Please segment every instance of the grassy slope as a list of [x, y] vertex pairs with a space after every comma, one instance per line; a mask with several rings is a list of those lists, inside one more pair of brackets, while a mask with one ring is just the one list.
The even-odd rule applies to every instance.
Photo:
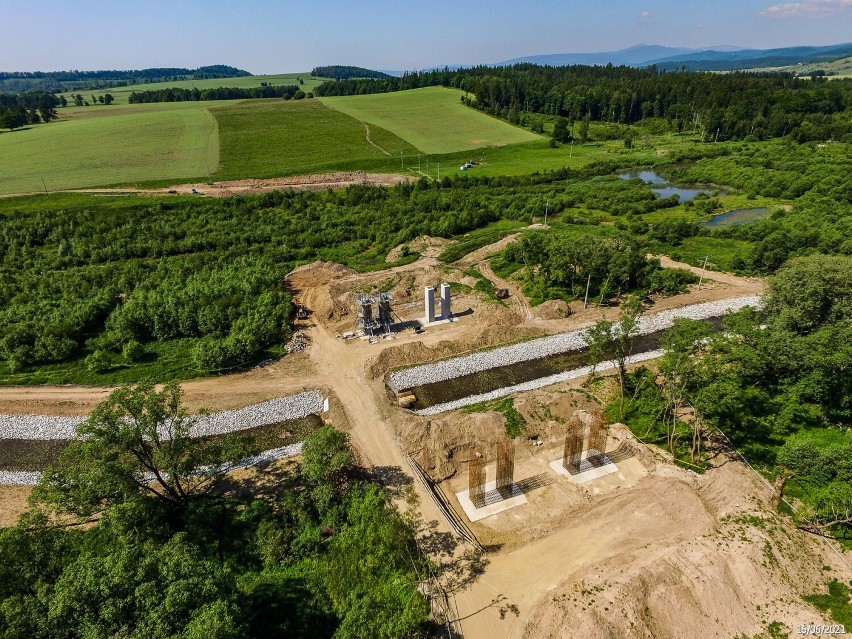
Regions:
[[[196, 88], [202, 89], [225, 87], [251, 88], [261, 86], [261, 82], [266, 82], [274, 86], [287, 85], [297, 85], [300, 77], [303, 81], [301, 87], [305, 92], [309, 91], [327, 79], [312, 77], [309, 72], [271, 75], [262, 75], [228, 78], [177, 81], [171, 82], [148, 83], [100, 90], [82, 90], [73, 92], [83, 94], [84, 100], [91, 101], [91, 95], [99, 96], [109, 92], [115, 99], [115, 104], [127, 104], [129, 95], [134, 91], [156, 90], [170, 87], [191, 89]], [[69, 100], [72, 92], [66, 92], [62, 94]]]
[[411, 145], [394, 135], [377, 127], [371, 127], [371, 136], [374, 143], [389, 151], [390, 156], [367, 142], [364, 125], [339, 111], [328, 108], [318, 100], [255, 100], [229, 104], [212, 110], [219, 125], [221, 157], [220, 170], [215, 174], [216, 179], [258, 178], [338, 170], [400, 170], [399, 151], [409, 154], [416, 152]]
[[171, 103], [146, 105], [68, 108], [60, 111], [62, 118], [58, 121], [0, 134], [0, 194], [43, 190], [42, 177], [48, 190], [79, 188], [112, 184], [202, 177], [217, 166], [219, 153], [216, 121], [207, 108], [213, 103]]
[[821, 71], [836, 73], [830, 78], [845, 78], [852, 77], [852, 57], [848, 57], [830, 62], [820, 62], [779, 67], [770, 67], [751, 69], [752, 72], [783, 72], [798, 73], [802, 76], [808, 77], [812, 72], [823, 70]]
[[322, 98], [324, 103], [359, 120], [384, 128], [408, 141], [424, 153], [433, 154], [451, 153], [483, 147], [501, 146], [541, 139], [537, 135], [467, 107], [460, 103], [461, 91], [440, 87], [430, 87], [407, 91], [375, 95]]

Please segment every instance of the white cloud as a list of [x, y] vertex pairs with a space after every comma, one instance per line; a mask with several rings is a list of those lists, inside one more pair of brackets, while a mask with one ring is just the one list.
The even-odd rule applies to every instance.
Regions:
[[647, 10], [645, 10], [640, 14], [642, 18], [650, 18], [652, 14], [651, 11]]
[[792, 18], [812, 16], [820, 16], [836, 14], [852, 9], [852, 0], [805, 0], [802, 2], [795, 2], [772, 5], [760, 13], [759, 16], [774, 18]]

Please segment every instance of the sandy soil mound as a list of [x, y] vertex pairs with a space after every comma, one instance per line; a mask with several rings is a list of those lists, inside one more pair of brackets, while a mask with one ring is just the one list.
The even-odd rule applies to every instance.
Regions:
[[[238, 180], [203, 183], [188, 183], [153, 189], [127, 188], [107, 188], [73, 189], [68, 192], [89, 193], [123, 193], [145, 195], [194, 194], [215, 197], [228, 197], [255, 194], [278, 190], [306, 190], [317, 191], [343, 188], [354, 185], [392, 186], [399, 183], [413, 181], [413, 176], [404, 174], [368, 173], [361, 171], [354, 171], [264, 179], [251, 178]], [[10, 197], [24, 195], [29, 193], [2, 194], [0, 197]]]
[[5, 485], [0, 487], [0, 527], [11, 526], [15, 524], [18, 518], [27, 508], [28, 504], [27, 500], [32, 490], [31, 486], [13, 486]]
[[289, 285], [293, 290], [300, 291], [325, 285], [333, 281], [357, 273], [353, 269], [337, 263], [317, 261], [312, 263], [300, 266], [287, 274], [286, 279]]
[[268, 191], [289, 189], [298, 190], [321, 190], [343, 188], [353, 185], [368, 185], [391, 186], [398, 183], [412, 180], [411, 176], [399, 174], [366, 173], [362, 171], [355, 171], [265, 179], [246, 179], [220, 182], [176, 185], [160, 191], [183, 193], [195, 193], [215, 197], [224, 197], [260, 193]]
[[402, 254], [403, 248], [407, 246], [410, 251], [414, 253], [418, 253], [422, 256], [429, 257], [437, 257], [451, 241], [447, 239], [428, 236], [421, 236], [409, 242], [396, 247], [390, 251], [386, 257], [386, 263], [392, 263], [398, 261], [404, 256]]
[[557, 319], [561, 319], [571, 314], [571, 307], [563, 300], [550, 300], [532, 308], [532, 313], [535, 318], [547, 320]]
[[[789, 633], [803, 623], [827, 623], [820, 614], [803, 601], [797, 592], [820, 592], [839, 565], [821, 575], [822, 566], [840, 563], [817, 539], [790, 529], [788, 522], [767, 511], [755, 493], [755, 477], [741, 465], [730, 463], [693, 480], [697, 489], [672, 493], [672, 485], [686, 483], [660, 478], [653, 492], [657, 492], [661, 511], [655, 514], [658, 528], [677, 532], [636, 548], [632, 543], [608, 548], [608, 560], [585, 566], [567, 575], [564, 583], [547, 594], [534, 609], [523, 636], [530, 639], [563, 637], [569, 627], [573, 636], [599, 638], [634, 637], [660, 639], [688, 637], [707, 638], [761, 635], [773, 621], [781, 622]], [[620, 528], [632, 525], [629, 516], [614, 524]], [[596, 508], [594, 518], [606, 515]]]

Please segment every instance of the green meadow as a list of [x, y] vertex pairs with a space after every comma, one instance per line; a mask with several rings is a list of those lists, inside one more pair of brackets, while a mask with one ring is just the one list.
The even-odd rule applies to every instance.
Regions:
[[465, 106], [460, 101], [462, 91], [441, 87], [429, 87], [405, 91], [372, 95], [320, 98], [325, 104], [360, 121], [381, 127], [406, 140], [425, 154], [443, 154], [485, 147], [498, 147], [541, 139], [540, 136]]
[[[460, 174], [460, 166], [472, 159], [478, 163], [466, 173], [472, 176], [521, 175], [565, 167], [577, 168], [598, 160], [615, 160], [624, 165], [655, 164], [670, 155], [694, 146], [696, 141], [691, 135], [650, 135], [634, 130], [643, 142], [628, 150], [621, 139], [599, 141], [612, 135], [605, 125], [591, 124], [591, 143], [552, 146], [549, 139], [462, 105], [459, 91], [439, 86], [387, 94], [300, 100], [267, 99], [73, 107], [58, 108], [59, 120], [0, 134], [0, 194], [20, 193], [106, 186], [160, 186], [204, 179], [264, 178], [331, 171], [401, 172], [430, 178]], [[245, 84], [275, 78], [284, 83], [295, 82], [299, 74], [234, 78]], [[305, 87], [311, 78], [305, 74]]]
[[[314, 77], [309, 72], [268, 75], [259, 75], [229, 78], [222, 78], [150, 83], [141, 84], [98, 90], [82, 90], [73, 92], [81, 94], [85, 100], [91, 102], [91, 95], [98, 97], [109, 92], [115, 99], [114, 104], [127, 104], [129, 95], [135, 91], [157, 90], [166, 88], [205, 89], [224, 87], [248, 88], [259, 87], [264, 82], [274, 86], [281, 86], [298, 85], [307, 93], [327, 79]], [[62, 94], [70, 100], [71, 92], [66, 92]], [[299, 85], [299, 78], [304, 84]]]
[[398, 171], [400, 167], [399, 154], [410, 155], [417, 152], [413, 146], [395, 135], [376, 126], [370, 126], [371, 145], [364, 124], [313, 99], [295, 100], [260, 99], [230, 103], [212, 110], [219, 125], [220, 153], [220, 170], [215, 174], [215, 179], [261, 178], [338, 170]]
[[140, 105], [69, 108], [59, 110], [61, 118], [56, 121], [0, 134], [0, 194], [81, 188], [118, 184], [137, 184], [154, 181], [183, 180], [206, 176], [218, 165], [219, 147], [216, 120], [207, 108], [195, 103], [164, 103]]

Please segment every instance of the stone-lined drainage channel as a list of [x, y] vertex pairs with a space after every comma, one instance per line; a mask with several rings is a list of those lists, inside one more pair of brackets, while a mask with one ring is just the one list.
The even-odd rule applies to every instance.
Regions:
[[[402, 393], [409, 391], [415, 395], [416, 402], [409, 407], [418, 415], [433, 415], [519, 392], [526, 391], [590, 374], [589, 355], [585, 340], [586, 330], [552, 336], [398, 371], [390, 376], [388, 383], [391, 390]], [[662, 336], [677, 317], [709, 321], [719, 328], [725, 315], [748, 306], [759, 307], [761, 298], [753, 296], [737, 299], [697, 304], [640, 318], [640, 333], [634, 340], [630, 362], [634, 363], [659, 357], [662, 353], [659, 349]], [[615, 365], [606, 359], [597, 366], [597, 370], [607, 370]]]
[[[231, 433], [239, 432], [253, 438], [254, 455], [234, 465], [240, 467], [266, 462], [272, 459], [297, 454], [301, 451], [301, 441], [320, 426], [322, 421], [318, 415], [322, 412], [324, 399], [319, 391], [310, 391], [296, 395], [274, 399], [240, 409], [230, 410], [199, 417], [191, 430], [191, 436], [211, 440], [218, 440]], [[54, 463], [74, 435], [76, 428], [86, 418], [30, 415], [0, 415], [0, 484], [29, 485], [37, 483], [44, 468]]]

